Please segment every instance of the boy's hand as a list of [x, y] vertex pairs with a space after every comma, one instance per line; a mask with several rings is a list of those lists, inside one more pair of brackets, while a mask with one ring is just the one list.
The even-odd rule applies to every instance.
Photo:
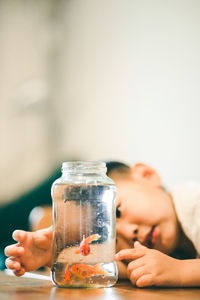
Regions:
[[32, 232], [27, 232], [22, 230], [18, 230], [14, 231], [13, 235], [13, 239], [19, 243], [11, 245], [6, 247], [4, 251], [6, 256], [9, 256], [6, 260], [6, 266], [13, 271], [16, 276], [20, 276], [24, 275], [24, 273], [28, 271], [32, 271], [40, 267], [45, 265], [49, 267], [51, 263], [51, 259], [52, 235], [53, 237], [52, 227], [49, 228]]
[[134, 245], [134, 249], [125, 249], [118, 252], [115, 256], [117, 261], [124, 260], [130, 261], [127, 268], [127, 273], [128, 277], [133, 284], [139, 287], [154, 286], [180, 286], [180, 269], [179, 267], [180, 261], [173, 258], [157, 250], [150, 249], [142, 245], [137, 241]]

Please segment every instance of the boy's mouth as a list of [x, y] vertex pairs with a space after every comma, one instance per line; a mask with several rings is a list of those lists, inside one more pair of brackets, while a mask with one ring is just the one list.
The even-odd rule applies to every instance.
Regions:
[[148, 248], [152, 248], [155, 243], [156, 238], [156, 234], [155, 229], [156, 225], [153, 225], [152, 228], [146, 237], [145, 236], [144, 245], [147, 246]]

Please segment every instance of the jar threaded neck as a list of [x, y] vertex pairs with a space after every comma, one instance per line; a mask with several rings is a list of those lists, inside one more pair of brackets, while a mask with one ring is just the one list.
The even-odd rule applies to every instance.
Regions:
[[68, 162], [63, 162], [62, 165], [62, 169], [61, 169], [63, 174], [98, 174], [98, 173], [102, 174], [106, 174], [107, 169], [106, 167], [106, 163], [101, 161], [97, 161], [93, 162], [89, 161], [70, 161]]

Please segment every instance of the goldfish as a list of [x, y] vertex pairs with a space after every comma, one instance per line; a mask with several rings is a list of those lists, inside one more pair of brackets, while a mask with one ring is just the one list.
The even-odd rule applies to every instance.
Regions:
[[77, 277], [81, 279], [84, 279], [93, 275], [105, 275], [109, 276], [110, 274], [102, 269], [101, 266], [100, 262], [99, 264], [93, 265], [95, 266], [83, 264], [76, 264], [71, 267], [71, 273], [73, 274], [73, 278], [75, 278]]
[[65, 281], [70, 281], [71, 279], [71, 274], [69, 270], [68, 264], [67, 263], [65, 270]]
[[101, 236], [98, 234], [94, 234], [92, 235], [88, 236], [90, 237], [85, 238], [85, 235], [83, 235], [83, 238], [80, 244], [79, 250], [76, 250], [75, 252], [76, 254], [80, 254], [84, 256], [86, 256], [90, 254], [94, 254], [90, 252], [90, 248], [89, 243], [92, 243], [90, 242], [98, 240]]

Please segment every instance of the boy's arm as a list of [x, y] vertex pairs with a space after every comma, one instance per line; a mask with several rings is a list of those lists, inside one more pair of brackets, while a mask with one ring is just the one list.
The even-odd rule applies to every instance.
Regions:
[[37, 206], [39, 207], [35, 207], [31, 212], [29, 216], [29, 222], [31, 230], [31, 231], [35, 231], [49, 227], [52, 225], [52, 207], [50, 206]]

